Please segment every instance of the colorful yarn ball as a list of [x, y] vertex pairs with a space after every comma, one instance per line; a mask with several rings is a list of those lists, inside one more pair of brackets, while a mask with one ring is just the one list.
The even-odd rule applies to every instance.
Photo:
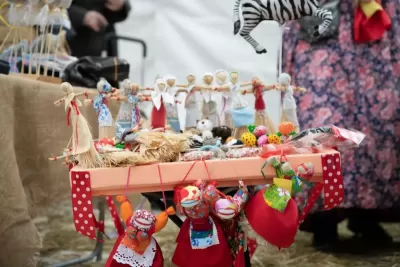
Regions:
[[295, 127], [293, 123], [291, 122], [283, 122], [279, 124], [278, 129], [278, 130], [282, 135], [287, 136], [295, 130]]
[[265, 135], [261, 135], [258, 139], [257, 141], [258, 147], [262, 147], [264, 145], [268, 144], [268, 137]]
[[276, 134], [272, 134], [268, 136], [268, 143], [273, 144], [280, 144], [281, 142], [281, 141], [280, 137]]
[[251, 133], [247, 132], [249, 133], [245, 133], [241, 136], [241, 140], [245, 146], [247, 146], [251, 147], [256, 145], [257, 139], [255, 135]]
[[254, 131], [253, 133], [258, 137], [260, 137], [267, 134], [267, 129], [266, 127], [261, 125], [262, 126], [257, 126]]

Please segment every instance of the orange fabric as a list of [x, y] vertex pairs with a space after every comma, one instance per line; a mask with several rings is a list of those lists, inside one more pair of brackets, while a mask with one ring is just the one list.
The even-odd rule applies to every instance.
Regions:
[[125, 223], [128, 219], [128, 218], [132, 216], [134, 212], [132, 206], [130, 202], [126, 197], [127, 196], [117, 196], [117, 198], [116, 198], [118, 202], [122, 203], [120, 207], [120, 213], [123, 220]]
[[142, 255], [145, 252], [149, 245], [151, 241], [152, 236], [141, 237], [141, 235], [139, 233], [135, 239], [131, 238], [127, 235], [125, 235], [121, 243], [122, 244], [134, 251], [138, 254]]
[[169, 215], [173, 215], [175, 214], [175, 210], [173, 207], [169, 207], [168, 209], [162, 212], [156, 216], [155, 229], [155, 233], [156, 233], [162, 230], [166, 225], [168, 221], [168, 217]]

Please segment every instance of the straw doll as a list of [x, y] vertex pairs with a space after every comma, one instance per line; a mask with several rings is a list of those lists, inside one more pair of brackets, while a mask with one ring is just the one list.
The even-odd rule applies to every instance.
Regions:
[[118, 196], [117, 199], [121, 203], [121, 216], [127, 227], [124, 235], [118, 238], [105, 266], [108, 267], [121, 267], [125, 266], [142, 267], [164, 267], [164, 260], [161, 249], [153, 235], [154, 234], [162, 230], [166, 225], [168, 221], [168, 216], [175, 214], [174, 207], [169, 208], [157, 215], [155, 215], [151, 212], [146, 210], [139, 210], [133, 211], [132, 205], [125, 196]]
[[203, 87], [195, 84], [196, 82], [196, 77], [193, 75], [188, 75], [187, 78], [188, 84], [186, 85], [178, 85], [179, 88], [185, 88], [183, 89], [178, 90], [178, 94], [180, 92], [186, 92], [186, 96], [184, 104], [186, 111], [185, 128], [187, 129], [196, 128], [197, 124], [197, 123], [200, 119], [200, 109], [199, 109], [197, 93], [203, 89]]
[[167, 120], [169, 124], [175, 132], [180, 132], [180, 124], [178, 114], [177, 103], [179, 103], [178, 99], [177, 101], [178, 89], [179, 89], [176, 85], [176, 79], [173, 75], [169, 75], [164, 78], [165, 82], [166, 80], [167, 86], [165, 91], [172, 97], [173, 101], [170, 103], [166, 103], [165, 106], [167, 114]]
[[306, 90], [304, 88], [292, 86], [291, 83], [291, 77], [290, 75], [286, 73], [282, 73], [279, 77], [279, 84], [281, 85], [280, 90], [285, 93], [284, 94], [282, 105], [282, 113], [281, 122], [285, 122], [287, 121], [292, 122], [295, 127], [295, 131], [299, 133], [300, 127], [299, 129], [299, 124], [297, 116], [297, 106], [296, 101], [293, 95], [295, 90], [296, 91], [305, 92]]
[[217, 70], [215, 73], [215, 87], [218, 88], [224, 88], [220, 90], [216, 89], [217, 92], [221, 92], [223, 94], [218, 93], [214, 93], [213, 95], [217, 102], [221, 100], [222, 107], [218, 110], [220, 118], [220, 124], [228, 127], [233, 128], [233, 125], [230, 113], [229, 112], [232, 100], [228, 78], [228, 72], [225, 70]]
[[179, 267], [198, 267], [211, 266], [228, 267], [232, 266], [232, 258], [230, 253], [230, 249], [226, 240], [223, 230], [216, 217], [211, 211], [212, 208], [209, 202], [205, 197], [204, 185], [200, 182], [193, 186], [188, 186], [184, 188], [175, 188], [174, 197], [175, 203], [182, 208], [182, 211], [187, 217], [181, 227], [176, 240], [177, 244], [175, 252], [171, 261]]
[[95, 145], [94, 147], [93, 139], [88, 123], [79, 110], [79, 106], [83, 106], [81, 102], [77, 97], [82, 96], [87, 94], [87, 92], [83, 92], [76, 95], [73, 91], [73, 87], [68, 83], [65, 82], [61, 84], [61, 89], [66, 95], [62, 98], [54, 102], [55, 105], [60, 105], [63, 101], [65, 105], [65, 110], [67, 113], [67, 119], [68, 125], [72, 126], [73, 133], [70, 142], [71, 146], [70, 155], [73, 155], [75, 159], [79, 162], [79, 165], [84, 167], [91, 168], [99, 167], [103, 166], [103, 162], [101, 157], [96, 150]]
[[97, 84], [98, 95], [93, 99], [89, 100], [89, 99], [85, 100], [85, 103], [92, 103], [94, 109], [97, 114], [98, 118], [99, 130], [99, 139], [108, 138], [113, 138], [115, 135], [115, 130], [113, 127], [113, 118], [108, 106], [108, 100], [115, 91], [115, 89], [102, 77]]
[[131, 81], [127, 79], [123, 81], [122, 88], [117, 96], [112, 96], [111, 99], [117, 101], [122, 101], [117, 118], [116, 127], [116, 137], [121, 138], [124, 132], [136, 127], [139, 123], [141, 119], [141, 114], [139, 109], [138, 104], [143, 101], [149, 101], [150, 99], [149, 97], [138, 95], [139, 87], [137, 84], [131, 82]]
[[203, 79], [203, 86], [201, 86], [201, 95], [203, 100], [202, 103], [202, 118], [200, 119], [206, 119], [210, 120], [213, 124], [214, 128], [215, 127], [220, 125], [220, 119], [217, 110], [217, 104], [214, 97], [213, 96], [211, 90], [214, 88], [213, 83], [214, 78], [212, 74], [208, 72], [204, 74]]
[[230, 121], [230, 127], [234, 128], [234, 136], [239, 139], [243, 133], [248, 132], [248, 125], [254, 123], [254, 119], [242, 121], [243, 116], [241, 115], [244, 111], [248, 113], [249, 111], [249, 104], [243, 99], [242, 94], [241, 88], [251, 85], [251, 82], [239, 83], [239, 75], [236, 71], [229, 74], [230, 81], [225, 85], [215, 88], [215, 90], [225, 92], [230, 92], [224, 96], [228, 96], [224, 105], [228, 105], [225, 110], [227, 121]]
[[153, 106], [151, 114], [151, 126], [153, 129], [160, 128], [165, 128], [166, 124], [166, 109], [165, 104], [174, 104], [174, 99], [169, 93], [165, 92], [167, 85], [166, 81], [162, 78], [158, 78], [155, 84], [154, 89], [151, 93], [151, 99], [153, 103]]

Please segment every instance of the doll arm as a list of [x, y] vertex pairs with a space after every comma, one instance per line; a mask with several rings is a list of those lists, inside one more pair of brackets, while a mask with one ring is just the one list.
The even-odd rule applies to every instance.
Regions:
[[178, 89], [177, 92], [177, 94], [182, 93], [187, 93], [187, 90], [185, 89]]
[[179, 88], [186, 88], [190, 85], [175, 85]]
[[139, 96], [139, 101], [141, 102], [152, 101], [152, 100], [151, 96]]
[[112, 100], [119, 101], [126, 101], [129, 99], [125, 96], [112, 96], [110, 97]]
[[214, 87], [213, 89], [214, 91], [223, 92], [230, 92], [230, 87], [227, 85], [222, 85], [224, 86]]
[[85, 105], [93, 104], [93, 99], [85, 99], [84, 102]]
[[276, 84], [271, 84], [273, 85], [264, 85], [264, 91], [275, 90], [280, 90], [281, 88], [282, 87]]
[[244, 82], [240, 84], [241, 87], [245, 87], [249, 86], [253, 84], [253, 82], [249, 81], [251, 82]]
[[293, 90], [293, 91], [297, 91], [303, 93], [307, 91], [307, 89], [303, 87], [297, 86], [292, 86]]
[[145, 87], [147, 88], [141, 88], [138, 90], [143, 91], [153, 91], [153, 88], [149, 87]]
[[124, 222], [125, 222], [132, 216], [134, 212], [131, 204], [127, 197], [121, 195], [116, 197], [117, 201], [121, 203], [120, 210], [120, 214]]
[[156, 233], [162, 230], [167, 224], [168, 220], [168, 216], [176, 214], [175, 213], [175, 209], [172, 207], [167, 208], [167, 209], [156, 216], [155, 228], [154, 229], [155, 233]]

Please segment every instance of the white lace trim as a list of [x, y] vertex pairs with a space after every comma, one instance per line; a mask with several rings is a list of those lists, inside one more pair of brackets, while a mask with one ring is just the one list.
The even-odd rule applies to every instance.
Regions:
[[118, 248], [116, 253], [114, 254], [113, 259], [119, 263], [124, 264], [130, 265], [132, 267], [152, 267], [157, 248], [156, 244], [156, 240], [152, 237], [149, 245], [143, 255], [138, 254], [129, 248], [124, 245], [120, 244]]
[[[211, 245], [199, 246], [195, 246], [191, 245], [192, 249], [205, 249], [214, 245], [218, 245], [220, 242], [218, 236], [218, 231], [214, 222], [210, 216], [209, 218], [212, 223], [213, 227], [213, 236]], [[189, 227], [190, 241], [191, 243], [192, 241], [192, 233], [190, 228]]]

